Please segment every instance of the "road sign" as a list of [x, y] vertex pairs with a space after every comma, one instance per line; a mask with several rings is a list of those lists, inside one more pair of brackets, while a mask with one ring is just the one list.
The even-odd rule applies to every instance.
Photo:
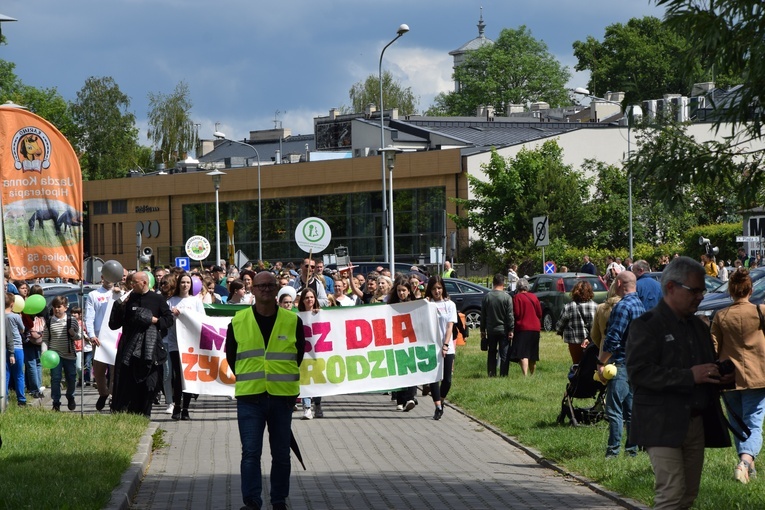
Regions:
[[204, 236], [196, 235], [191, 237], [186, 241], [185, 250], [188, 256], [195, 261], [201, 261], [207, 258], [211, 250], [211, 244]]
[[303, 251], [308, 252], [319, 253], [326, 249], [331, 240], [331, 232], [330, 228], [326, 222], [320, 218], [314, 217], [310, 217], [301, 221], [298, 225], [295, 231], [295, 239], [298, 245]]
[[736, 236], [736, 242], [760, 242], [762, 238], [758, 236]]
[[535, 247], [549, 246], [549, 231], [548, 216], [543, 216], [539, 217], [533, 217], [533, 234], [535, 241]]
[[544, 265], [544, 273], [546, 274], [550, 274], [555, 273], [557, 269], [555, 264], [554, 261], [546, 261]]
[[190, 268], [190, 258], [188, 257], [175, 257], [175, 266], [181, 269], [188, 271]]

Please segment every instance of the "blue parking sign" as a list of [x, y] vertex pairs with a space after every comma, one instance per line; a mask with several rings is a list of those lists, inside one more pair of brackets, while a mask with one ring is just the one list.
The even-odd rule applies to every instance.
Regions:
[[190, 258], [188, 257], [176, 257], [175, 260], [175, 265], [180, 268], [187, 271], [190, 269]]

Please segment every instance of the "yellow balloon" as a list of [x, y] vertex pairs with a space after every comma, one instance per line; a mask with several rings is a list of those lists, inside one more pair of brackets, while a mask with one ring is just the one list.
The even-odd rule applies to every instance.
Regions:
[[23, 297], [19, 295], [15, 295], [14, 300], [14, 302], [12, 306], [12, 311], [15, 313], [21, 313], [23, 310], [25, 305], [25, 301]]
[[613, 364], [609, 364], [604, 367], [603, 372], [603, 377], [607, 380], [609, 380], [613, 378], [617, 373], [617, 367]]

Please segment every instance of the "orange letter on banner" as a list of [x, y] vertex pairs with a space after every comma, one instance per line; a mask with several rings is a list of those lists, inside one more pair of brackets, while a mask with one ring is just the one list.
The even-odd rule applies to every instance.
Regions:
[[221, 360], [219, 375], [220, 381], [224, 384], [235, 384], [235, 377], [231, 371], [226, 357], [223, 357]]
[[201, 382], [210, 382], [215, 381], [218, 377], [218, 370], [220, 363], [219, 357], [215, 356], [209, 356], [199, 355], [199, 367], [200, 369], [197, 374]]
[[346, 320], [346, 346], [348, 350], [355, 349], [362, 349], [368, 347], [372, 340], [372, 330], [368, 322], [362, 319], [358, 319], [354, 320]]
[[395, 345], [404, 343], [404, 339], [409, 339], [409, 343], [416, 343], [417, 340], [410, 314], [393, 315], [393, 344]]

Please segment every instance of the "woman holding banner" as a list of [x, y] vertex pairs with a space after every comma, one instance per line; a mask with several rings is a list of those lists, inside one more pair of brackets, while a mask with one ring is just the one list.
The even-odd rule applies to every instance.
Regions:
[[[168, 330], [167, 341], [167, 347], [171, 363], [172, 373], [171, 377], [173, 400], [172, 420], [190, 420], [188, 408], [192, 397], [190, 393], [183, 393], [182, 367], [178, 344], [177, 329], [175, 322]], [[167, 304], [176, 320], [182, 313], [195, 312], [201, 315], [205, 314], [202, 301], [191, 294], [192, 283], [191, 276], [184, 272], [177, 277], [177, 284], [174, 295], [167, 300]]]
[[453, 337], [453, 327], [458, 319], [456, 306], [454, 302], [450, 300], [441, 276], [431, 276], [425, 291], [425, 299], [435, 304], [437, 309], [438, 326], [436, 342], [441, 348], [441, 353], [444, 358], [443, 367], [443, 380], [431, 383], [430, 390], [435, 407], [434, 420], [440, 420], [443, 414], [442, 400], [446, 397], [451, 386], [452, 372], [455, 355], [455, 344]]
[[[318, 298], [315, 291], [309, 287], [305, 287], [300, 293], [298, 308], [298, 312], [305, 312], [309, 311], [315, 314], [321, 309]], [[302, 400], [304, 412], [302, 419], [309, 420], [314, 418], [312, 417], [321, 418], [325, 417], [321, 406], [322, 401], [321, 397], [313, 397], [314, 410], [312, 411], [311, 406], [312, 398], [306, 397]]]
[[[393, 288], [388, 296], [388, 304], [395, 304], [414, 300], [414, 293], [411, 285], [406, 276], [399, 275], [394, 282]], [[409, 387], [400, 389], [394, 392], [396, 398], [397, 410], [407, 412], [411, 410], [417, 405], [417, 401], [415, 397], [417, 388], [416, 386]]]

